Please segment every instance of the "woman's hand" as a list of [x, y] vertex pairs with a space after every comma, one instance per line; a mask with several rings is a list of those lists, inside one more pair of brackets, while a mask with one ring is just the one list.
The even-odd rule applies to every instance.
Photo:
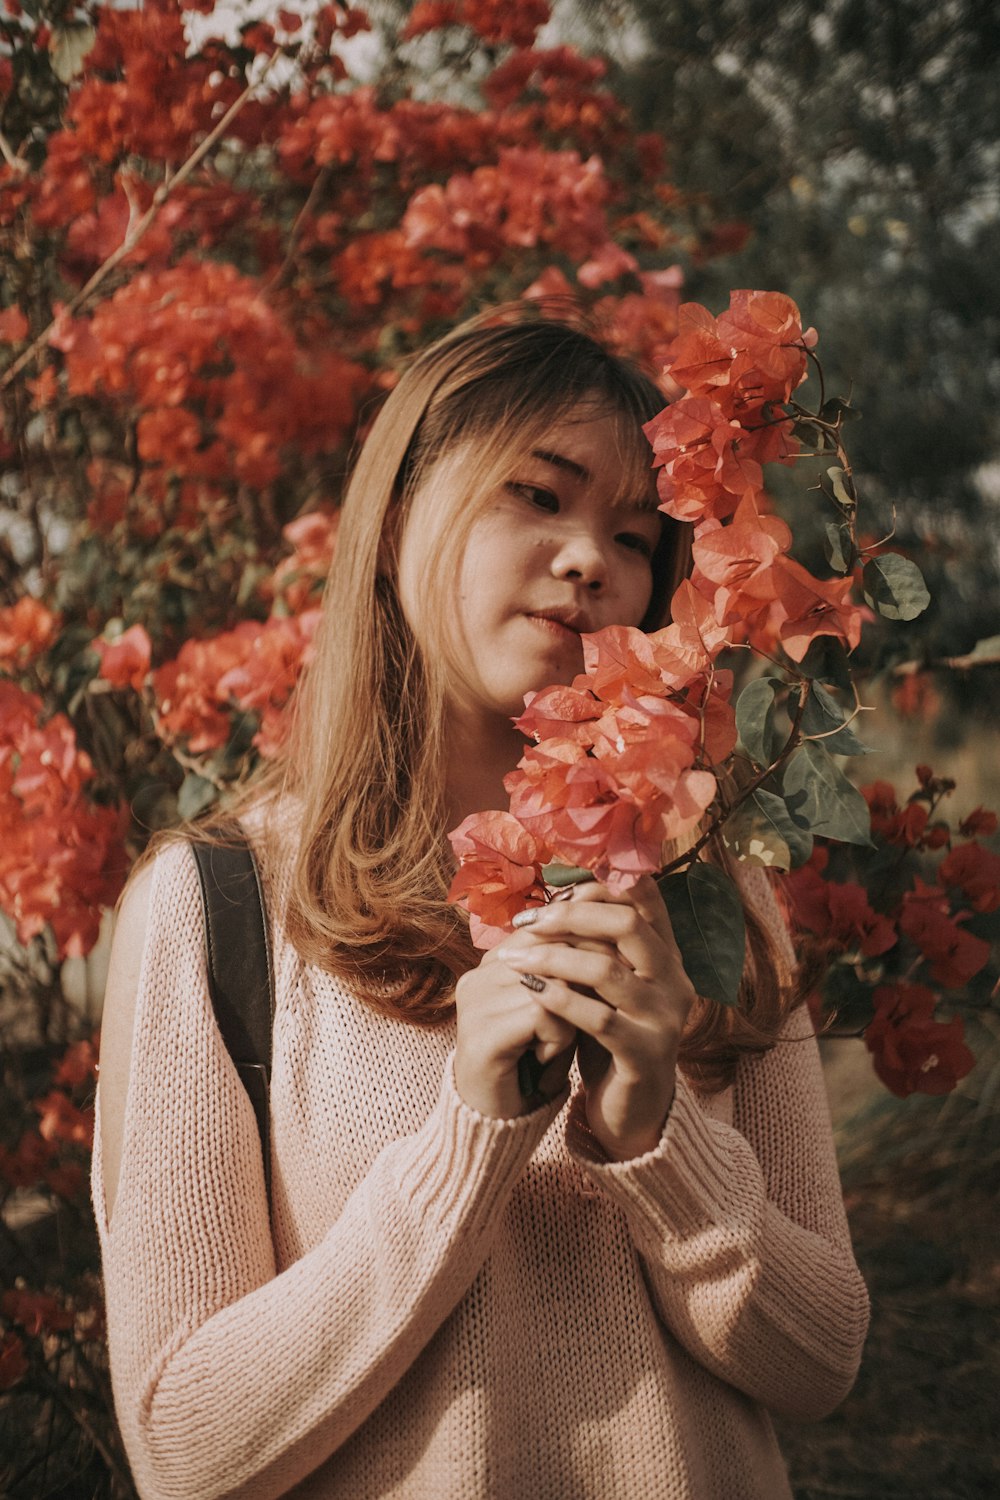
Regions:
[[541, 997], [523, 983], [524, 975], [498, 960], [496, 951], [485, 953], [478, 967], [461, 976], [456, 989], [457, 1031], [455, 1083], [464, 1102], [488, 1118], [513, 1118], [526, 1112], [539, 1101], [526, 1101], [521, 1092], [517, 1066], [523, 1054], [531, 1048], [543, 1067], [538, 1086], [540, 1096], [553, 1097], [565, 1086], [576, 1045], [576, 1026], [539, 1002]]
[[518, 974], [532, 973], [546, 982], [535, 998], [555, 1018], [583, 1033], [578, 1052], [586, 1094], [587, 1121], [593, 1134], [611, 1160], [625, 1160], [656, 1148], [673, 1098], [677, 1054], [695, 992], [684, 970], [665, 905], [653, 878], [645, 877], [627, 894], [617, 898], [596, 882], [575, 887], [571, 897], [537, 909], [537, 915], [495, 950], [495, 957]]

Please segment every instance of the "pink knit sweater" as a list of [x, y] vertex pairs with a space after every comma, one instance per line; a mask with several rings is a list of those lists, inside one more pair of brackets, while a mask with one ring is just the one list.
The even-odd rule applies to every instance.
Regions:
[[[815, 1043], [800, 1010], [771, 1054], [741, 1066], [734, 1090], [702, 1099], [682, 1079], [659, 1147], [633, 1162], [609, 1164], [587, 1132], [578, 1094], [511, 1122], [485, 1119], [464, 1104], [453, 1085], [453, 1028], [426, 1031], [378, 1016], [329, 975], [304, 965], [281, 932], [282, 879], [265, 869], [274, 933], [277, 1005], [272, 1093], [273, 1236], [254, 1117], [215, 1026], [206, 984], [200, 892], [190, 851], [178, 844], [158, 855], [138, 1002], [121, 1174], [112, 1225], [104, 1212], [99, 1121], [93, 1185], [102, 1243], [115, 1402], [136, 1481], [144, 1499], [295, 1496], [339, 1500], [778, 1500], [791, 1494], [767, 1412], [817, 1419], [842, 1399], [857, 1372], [868, 1304], [848, 1239]], [[780, 921], [764, 879], [747, 881]]]

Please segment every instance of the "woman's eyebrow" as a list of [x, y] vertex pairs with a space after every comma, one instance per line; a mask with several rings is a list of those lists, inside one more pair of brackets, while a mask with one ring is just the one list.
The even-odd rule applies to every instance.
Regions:
[[583, 465], [559, 453], [546, 450], [532, 450], [531, 457], [571, 473], [583, 482], [588, 482], [591, 477], [590, 471]]
[[[591, 471], [581, 463], [555, 451], [536, 449], [531, 452], [531, 457], [571, 473], [586, 484], [591, 478]], [[656, 496], [645, 496], [636, 498], [625, 496], [614, 502], [616, 509], [624, 509], [640, 513], [656, 513], [660, 507]]]

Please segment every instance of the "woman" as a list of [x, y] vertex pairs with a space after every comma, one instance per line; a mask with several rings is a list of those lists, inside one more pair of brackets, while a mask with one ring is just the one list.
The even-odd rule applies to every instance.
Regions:
[[[868, 1303], [849, 1245], [815, 1046], [805, 1014], [793, 1008], [789, 943], [763, 874], [742, 875], [750, 939], [741, 1014], [719, 1011], [692, 994], [656, 884], [644, 879], [623, 899], [589, 884], [482, 957], [471, 946], [465, 917], [444, 899], [453, 868], [446, 834], [471, 812], [507, 805], [502, 783], [525, 746], [510, 722], [528, 693], [582, 669], [580, 633], [616, 623], [656, 629], [690, 555], [686, 531], [657, 512], [642, 424], [664, 404], [656, 386], [585, 335], [555, 322], [467, 324], [413, 361], [374, 424], [349, 487], [316, 659], [299, 696], [288, 753], [237, 809], [261, 861], [272, 927], [276, 997], [269, 1209], [255, 1119], [215, 1027], [206, 984], [203, 917], [191, 850], [176, 840], [140, 869], [122, 901], [106, 1001], [94, 1184], [103, 1247], [114, 1392], [127, 1449], [143, 1496], [405, 1497], [409, 1500], [772, 1500], [790, 1493], [768, 1412], [817, 1417], [841, 1400], [857, 1371]], [[538, 1095], [521, 1097], [517, 1061], [531, 1047], [544, 1067]]]

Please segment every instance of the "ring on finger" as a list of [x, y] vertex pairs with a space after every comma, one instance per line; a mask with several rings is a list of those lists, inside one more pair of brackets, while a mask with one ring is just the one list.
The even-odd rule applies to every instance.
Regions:
[[546, 987], [546, 981], [537, 975], [530, 973], [524, 973], [519, 976], [519, 982], [524, 986], [533, 992], [538, 993], [542, 992]]

